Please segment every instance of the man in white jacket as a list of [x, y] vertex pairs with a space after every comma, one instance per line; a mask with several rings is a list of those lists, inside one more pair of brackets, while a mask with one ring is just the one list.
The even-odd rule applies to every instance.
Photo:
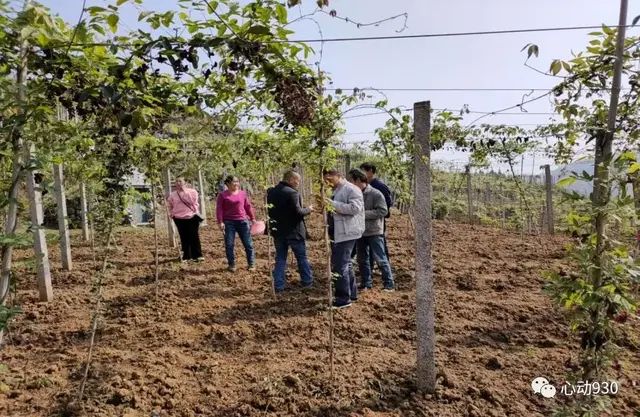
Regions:
[[357, 285], [351, 261], [351, 253], [357, 242], [362, 236], [365, 230], [364, 200], [361, 189], [349, 182], [336, 170], [329, 170], [324, 172], [324, 179], [334, 191], [332, 198], [327, 200], [331, 212], [329, 230], [333, 242], [332, 249], [332, 272], [337, 278], [335, 285], [335, 299], [333, 304], [334, 308], [343, 308], [350, 307], [352, 302], [357, 300]]

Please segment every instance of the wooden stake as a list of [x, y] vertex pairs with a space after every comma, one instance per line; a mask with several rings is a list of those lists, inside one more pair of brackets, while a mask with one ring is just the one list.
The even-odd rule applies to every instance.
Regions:
[[320, 191], [323, 207], [322, 211], [324, 223], [324, 241], [326, 257], [326, 270], [329, 284], [328, 289], [329, 316], [330, 334], [329, 333], [330, 344], [329, 348], [330, 352], [330, 379], [333, 384], [334, 378], [334, 323], [333, 300], [333, 274], [331, 266], [331, 246], [328, 229], [329, 229], [328, 214], [326, 203], [324, 202], [325, 190], [325, 185], [323, 175], [323, 168], [320, 171], [320, 179], [321, 183], [320, 187]]
[[[40, 301], [50, 302], [53, 298], [50, 264], [45, 232], [44, 228], [42, 227], [43, 221], [42, 196], [41, 187], [36, 184], [35, 175], [34, 171], [28, 171], [26, 177], [27, 189], [29, 197], [30, 216], [33, 230], [34, 248], [34, 253], [36, 258], [37, 270], [37, 278]], [[35, 147], [32, 143], [28, 148], [26, 158], [30, 160], [35, 151]]]
[[62, 268], [67, 271], [72, 271], [72, 259], [69, 235], [68, 221], [66, 199], [64, 183], [63, 168], [63, 164], [54, 164], [53, 170], [54, 176], [54, 184], [57, 203], [57, 216], [60, 242], [60, 246], [62, 262]]
[[414, 129], [417, 148], [415, 158], [415, 207], [418, 208], [415, 213], [415, 265], [416, 299], [417, 345], [417, 384], [420, 391], [433, 394], [436, 386], [435, 350], [435, 325], [434, 320], [435, 301], [433, 283], [433, 269], [431, 248], [432, 242], [431, 185], [430, 162], [430, 153], [431, 149], [430, 138], [430, 102], [414, 103]]
[[[176, 235], [171, 215], [167, 209], [167, 224], [169, 244], [170, 248], [177, 248]], [[166, 168], [163, 172], [163, 177], [165, 196], [165, 201], [170, 196], [172, 188], [171, 177], [170, 169]]]
[[86, 186], [85, 182], [81, 182], [80, 187], [80, 191], [81, 197], [80, 195], [81, 205], [81, 217], [82, 237], [84, 242], [89, 242], [90, 238], [89, 232], [88, 209], [87, 197]]
[[199, 196], [200, 214], [204, 217], [204, 221], [200, 224], [203, 226], [207, 226], [207, 210], [206, 205], [207, 201], [206, 192], [206, 187], [204, 182], [201, 168], [198, 168], [198, 174]]
[[471, 174], [470, 165], [466, 166], [467, 188], [467, 192], [468, 212], [468, 216], [470, 224], [474, 224], [474, 212], [472, 192], [471, 185]]
[[550, 165], [544, 165], [545, 173], [546, 202], [546, 208], [548, 233], [552, 235], [555, 233], [555, 226], [553, 202], [553, 189], [552, 178], [550, 169]]

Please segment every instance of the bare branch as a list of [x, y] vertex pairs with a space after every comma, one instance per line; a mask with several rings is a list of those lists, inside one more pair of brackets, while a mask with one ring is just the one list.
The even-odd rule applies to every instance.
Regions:
[[324, 10], [318, 10], [322, 13], [330, 16], [337, 19], [342, 20], [346, 22], [355, 24], [358, 28], [365, 27], [373, 26], [377, 27], [386, 22], [393, 21], [397, 19], [404, 18], [403, 26], [400, 30], [396, 30], [396, 33], [400, 33], [408, 28], [407, 24], [408, 20], [408, 13], [404, 13], [394, 16], [377, 21], [368, 23], [361, 23], [354, 21], [347, 17], [339, 16], [333, 9], [330, 13]]
[[529, 68], [536, 72], [541, 74], [547, 76], [555, 78], [566, 79], [566, 77], [560, 76], [555, 75], [544, 72], [528, 64], [528, 61], [529, 60], [525, 61], [524, 65]]
[[407, 24], [408, 20], [408, 13], [403, 13], [398, 15], [383, 19], [373, 22], [365, 23], [361, 23], [353, 20], [349, 18], [338, 15], [335, 10], [328, 12], [320, 8], [316, 8], [313, 12], [305, 15], [300, 14], [300, 17], [291, 21], [286, 25], [290, 25], [297, 22], [308, 19], [319, 13], [321, 13], [337, 19], [345, 21], [347, 23], [351, 23], [355, 25], [359, 28], [364, 27], [368, 27], [373, 26], [377, 27], [384, 23], [392, 21], [399, 19], [404, 18], [403, 25], [400, 29], [395, 31], [396, 33], [400, 33], [408, 28]]

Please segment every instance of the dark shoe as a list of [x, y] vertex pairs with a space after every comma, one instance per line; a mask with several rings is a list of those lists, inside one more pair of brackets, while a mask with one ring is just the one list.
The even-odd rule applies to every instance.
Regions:
[[351, 307], [352, 303], [351, 301], [343, 302], [334, 301], [332, 309], [342, 309], [346, 308]]
[[358, 298], [351, 298], [351, 302], [357, 302]]
[[384, 292], [394, 292], [395, 290], [396, 289], [392, 286], [385, 286], [383, 289]]
[[307, 290], [314, 288], [314, 284], [312, 281], [311, 283], [305, 284], [300, 284], [300, 288], [302, 289]]

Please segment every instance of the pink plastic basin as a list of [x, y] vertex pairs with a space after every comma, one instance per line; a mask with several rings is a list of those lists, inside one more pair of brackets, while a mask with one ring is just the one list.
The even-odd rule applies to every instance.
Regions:
[[250, 232], [252, 233], [250, 234], [254, 236], [257, 235], [263, 235], [266, 227], [265, 222], [261, 221], [257, 221], [252, 224]]

